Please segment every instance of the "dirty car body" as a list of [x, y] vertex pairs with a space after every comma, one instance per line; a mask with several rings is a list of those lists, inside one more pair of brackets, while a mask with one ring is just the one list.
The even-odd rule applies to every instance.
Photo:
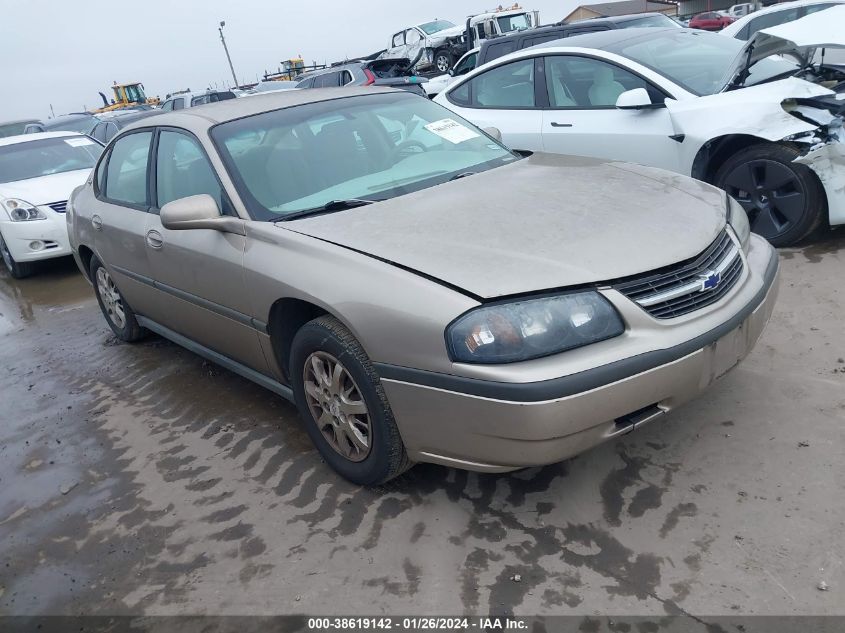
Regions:
[[558, 461], [655, 419], [704, 391], [751, 350], [770, 316], [777, 291], [777, 256], [766, 241], [750, 233], [743, 209], [715, 187], [675, 174], [621, 163], [537, 153], [525, 159], [435, 103], [396, 90], [353, 88], [269, 94], [146, 119], [115, 138], [87, 184], [75, 191], [67, 216], [79, 268], [91, 279], [109, 326], [123, 340], [135, 340], [150, 329], [296, 402], [308, 432], [327, 462], [350, 480], [367, 485], [393, 477], [417, 460], [494, 473]]
[[[809, 24], [814, 40], [791, 41], [786, 32], [765, 29], [747, 44], [705, 32], [681, 29], [636, 29], [601, 32], [575, 37], [508, 55], [452, 83], [436, 100], [478, 125], [499, 127], [507, 144], [514, 148], [627, 160], [674, 171], [719, 185], [740, 201], [749, 213], [753, 229], [777, 245], [788, 245], [806, 236], [827, 219], [832, 225], [845, 223], [845, 189], [842, 185], [843, 159], [842, 109], [845, 78], [841, 70], [809, 64], [812, 42], [826, 44], [843, 39], [832, 28]], [[804, 20], [824, 21], [840, 9], [833, 8], [775, 29], [795, 29]]]

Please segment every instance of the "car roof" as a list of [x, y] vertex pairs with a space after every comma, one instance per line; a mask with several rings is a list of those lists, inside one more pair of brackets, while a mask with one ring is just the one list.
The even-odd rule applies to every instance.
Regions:
[[0, 126], [28, 123], [41, 123], [40, 119], [34, 118], [26, 118], [24, 119], [8, 120], [4, 121], [0, 121]]
[[58, 131], [54, 132], [43, 132], [12, 136], [0, 138], [0, 146], [18, 144], [40, 140], [51, 138], [72, 137], [80, 136], [81, 137], [86, 135], [75, 132], [69, 131]]
[[617, 29], [604, 30], [572, 36], [539, 44], [523, 50], [533, 50], [541, 48], [560, 47], [577, 47], [603, 49], [608, 46], [629, 40], [639, 39], [645, 37], [651, 37], [662, 32], [676, 33], [690, 30], [673, 27], [645, 27], [641, 28]]
[[361, 87], [349, 87], [321, 88], [306, 90], [288, 90], [252, 95], [248, 98], [226, 100], [185, 109], [161, 113], [154, 117], [145, 117], [143, 121], [135, 123], [130, 127], [136, 128], [171, 125], [194, 130], [206, 129], [217, 124], [270, 111], [330, 100], [383, 93], [406, 92], [401, 90], [373, 86]]

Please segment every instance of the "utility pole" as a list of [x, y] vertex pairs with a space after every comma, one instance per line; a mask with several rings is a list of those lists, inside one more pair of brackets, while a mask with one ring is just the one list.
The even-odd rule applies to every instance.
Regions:
[[224, 48], [230, 68], [234, 82], [234, 87], [239, 86], [236, 76], [235, 72], [225, 39], [222, 28], [225, 26], [225, 21], [220, 21], [218, 31], [219, 29], [220, 38]]

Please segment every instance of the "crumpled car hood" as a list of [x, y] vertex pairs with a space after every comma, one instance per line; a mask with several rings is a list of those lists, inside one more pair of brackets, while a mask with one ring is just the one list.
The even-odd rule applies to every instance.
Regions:
[[773, 55], [789, 55], [805, 61], [811, 59], [817, 48], [845, 48], [845, 4], [807, 15], [801, 19], [760, 30], [751, 37], [734, 60], [732, 67], [726, 75], [725, 85], [729, 85], [740, 72], [761, 60]]
[[372, 205], [326, 215], [279, 223], [280, 228], [292, 230], [371, 255], [459, 288], [483, 299], [612, 280], [667, 266], [692, 257], [704, 250], [716, 237], [725, 224], [725, 194], [711, 186], [674, 173], [636, 165], [577, 157], [535, 154], [528, 158], [496, 169]]

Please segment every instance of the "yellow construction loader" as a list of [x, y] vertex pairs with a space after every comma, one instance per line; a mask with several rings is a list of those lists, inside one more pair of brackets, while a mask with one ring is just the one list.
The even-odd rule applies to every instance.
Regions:
[[110, 102], [104, 93], [99, 93], [103, 101], [103, 107], [92, 112], [99, 113], [134, 107], [141, 105], [157, 106], [160, 102], [159, 98], [147, 97], [145, 96], [143, 84], [139, 82], [123, 84], [117, 84], [116, 81], [112, 87], [114, 97]]

